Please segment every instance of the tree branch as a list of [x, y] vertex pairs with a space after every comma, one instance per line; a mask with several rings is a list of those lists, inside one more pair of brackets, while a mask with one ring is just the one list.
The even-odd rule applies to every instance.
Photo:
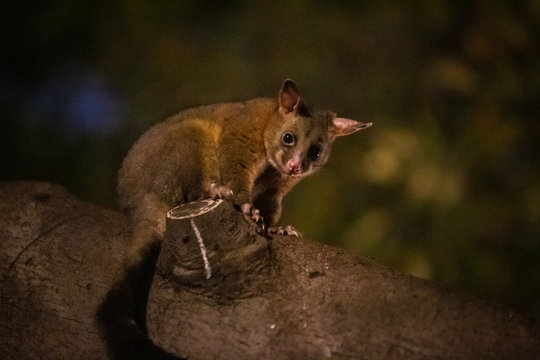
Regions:
[[[300, 239], [278, 236], [268, 240], [228, 202], [224, 202], [212, 211], [194, 218], [168, 219], [167, 233], [157, 265], [148, 301], [147, 317], [149, 336], [168, 351], [194, 359], [266, 358], [399, 359], [464, 359], [538, 358], [540, 354], [540, 332], [538, 326], [515, 313], [476, 299], [443, 289], [435, 284], [389, 270], [368, 259], [349, 256], [341, 250]], [[128, 224], [121, 215], [78, 200], [60, 187], [42, 183], [5, 183], [0, 185], [0, 258], [1, 262], [0, 353], [6, 359], [35, 358], [104, 359], [106, 355], [94, 319], [96, 309], [113, 283], [129, 240]], [[202, 255], [199, 236], [204, 244], [207, 266]]]

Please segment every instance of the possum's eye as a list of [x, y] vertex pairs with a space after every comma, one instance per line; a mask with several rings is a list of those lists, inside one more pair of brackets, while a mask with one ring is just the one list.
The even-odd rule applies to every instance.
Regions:
[[284, 133], [282, 136], [282, 143], [287, 146], [293, 146], [295, 142], [295, 137], [290, 133]]
[[317, 160], [321, 155], [321, 150], [320, 146], [316, 145], [312, 145], [309, 149], [307, 154], [309, 159], [313, 161]]

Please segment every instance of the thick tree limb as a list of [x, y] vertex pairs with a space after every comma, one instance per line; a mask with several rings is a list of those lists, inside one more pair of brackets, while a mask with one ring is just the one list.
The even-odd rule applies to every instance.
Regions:
[[[299, 239], [276, 237], [270, 241], [256, 232], [229, 203], [225, 202], [206, 221], [203, 216], [193, 219], [206, 248], [211, 275], [208, 280], [197, 237], [189, 220], [169, 221], [167, 238], [161, 253], [148, 302], [148, 328], [153, 340], [170, 351], [196, 359], [266, 358], [343, 359], [455, 359], [538, 359], [540, 355], [540, 332], [538, 327], [517, 314], [469, 297], [447, 291], [431, 283], [388, 270], [367, 259], [348, 256], [339, 250]], [[94, 321], [95, 310], [114, 280], [129, 239], [126, 221], [121, 215], [78, 200], [57, 186], [41, 183], [9, 183], [0, 185], [0, 263], [1, 269], [0, 356], [7, 359], [104, 359], [106, 355]]]

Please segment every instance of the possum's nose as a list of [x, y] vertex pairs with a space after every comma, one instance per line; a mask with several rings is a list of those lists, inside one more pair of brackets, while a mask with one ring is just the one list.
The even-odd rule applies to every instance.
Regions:
[[302, 166], [301, 159], [299, 155], [294, 155], [292, 158], [287, 161], [287, 166], [288, 174], [292, 176], [300, 174], [302, 170]]

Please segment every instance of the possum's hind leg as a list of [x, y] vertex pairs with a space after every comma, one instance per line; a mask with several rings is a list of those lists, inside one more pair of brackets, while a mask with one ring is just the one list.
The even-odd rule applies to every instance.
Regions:
[[165, 231], [167, 211], [172, 207], [152, 194], [147, 194], [137, 208], [132, 211], [131, 216], [132, 242], [124, 259], [124, 266], [126, 267], [132, 264], [140, 263], [146, 255], [146, 251], [152, 244], [161, 242]]

